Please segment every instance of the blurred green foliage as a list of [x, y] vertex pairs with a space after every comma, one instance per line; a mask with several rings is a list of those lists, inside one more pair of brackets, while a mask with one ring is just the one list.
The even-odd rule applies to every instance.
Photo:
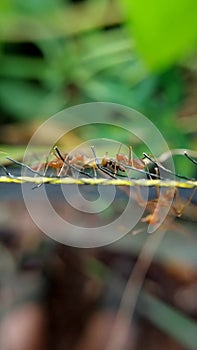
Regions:
[[143, 113], [152, 120], [163, 134], [171, 148], [178, 147], [194, 147], [194, 137], [190, 138], [187, 129], [183, 130], [177, 114], [180, 110], [187, 91], [183, 58], [195, 49], [196, 38], [195, 11], [197, 6], [195, 0], [166, 2], [146, 1], [110, 1], [104, 0], [82, 1], [47, 0], [43, 1], [1, 0], [0, 7], [0, 99], [1, 106], [0, 115], [2, 124], [17, 122], [30, 122], [36, 119], [40, 120], [47, 118], [62, 109], [74, 105], [94, 101], [114, 102], [134, 108]]
[[128, 23], [132, 33], [134, 32], [138, 45], [139, 49], [145, 58], [148, 65], [153, 69], [159, 70], [164, 67], [169, 66], [173, 63], [175, 63], [182, 57], [188, 56], [188, 52], [194, 51], [194, 48], [197, 42], [197, 34], [195, 22], [196, 22], [197, 4], [196, 0], [181, 0], [167, 1], [163, 0], [159, 1], [155, 0], [145, 1], [147, 0], [132, 1], [126, 0], [126, 12], [128, 15]]

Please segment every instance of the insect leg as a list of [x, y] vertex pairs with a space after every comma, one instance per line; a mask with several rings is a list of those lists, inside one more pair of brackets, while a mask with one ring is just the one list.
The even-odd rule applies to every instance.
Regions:
[[58, 155], [59, 157], [66, 165], [79, 173], [80, 173], [88, 177], [92, 178], [92, 176], [91, 176], [87, 173], [84, 171], [80, 169], [80, 171], [78, 168], [71, 164], [65, 159], [64, 158], [57, 147], [56, 145], [54, 148], [54, 149]]
[[179, 178], [187, 180], [195, 180], [191, 178], [188, 178], [188, 177], [178, 174], [174, 173], [170, 170], [166, 168], [159, 162], [154, 159], [145, 153], [143, 153], [144, 157], [148, 159], [151, 162], [157, 166], [155, 167], [159, 167], [158, 168], [163, 170], [163, 171]]
[[185, 150], [184, 154], [193, 164], [197, 165], [197, 161], [195, 160], [190, 156], [189, 156], [187, 152]]

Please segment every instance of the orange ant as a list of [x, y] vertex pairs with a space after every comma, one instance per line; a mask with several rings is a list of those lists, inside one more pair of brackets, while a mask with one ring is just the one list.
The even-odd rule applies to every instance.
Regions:
[[[126, 168], [131, 168], [140, 172], [150, 175], [155, 175], [145, 171], [144, 169], [146, 165], [144, 161], [140, 159], [133, 159], [132, 154], [132, 148], [130, 145], [129, 157], [119, 153], [116, 155], [116, 159], [110, 158], [108, 157], [108, 153], [106, 153], [106, 156], [102, 158], [100, 163], [95, 152], [94, 146], [90, 146], [94, 156], [94, 160], [89, 160], [86, 156], [82, 154], [71, 157], [67, 153], [62, 155], [56, 145], [51, 152], [55, 155], [56, 159], [51, 160], [50, 162], [46, 161], [44, 165], [44, 176], [45, 176], [49, 168], [56, 169], [58, 178], [62, 173], [65, 177], [68, 173], [69, 170], [73, 176], [73, 170], [74, 170], [89, 177], [91, 177], [87, 172], [82, 169], [92, 169], [94, 173], [94, 177], [97, 177], [97, 171], [104, 173], [111, 177], [116, 179], [117, 175], [120, 176], [125, 176]], [[42, 163], [41, 166], [36, 170], [39, 171], [43, 167]]]
[[[47, 172], [48, 168], [56, 169], [57, 171], [57, 177], [59, 177], [65, 166], [66, 168], [66, 175], [69, 168], [88, 177], [92, 177], [89, 174], [76, 166], [75, 167], [72, 163], [74, 159], [72, 159], [67, 155], [69, 154], [62, 155], [56, 145], [53, 150], [53, 152], [55, 155], [56, 159], [53, 160], [49, 162], [47, 160], [43, 165], [43, 163], [36, 169], [32, 168], [29, 166], [21, 162], [15, 160], [9, 157], [6, 157], [7, 159], [20, 166], [24, 168], [41, 177], [45, 177]], [[41, 175], [40, 171], [44, 166], [44, 173], [42, 174]], [[11, 174], [6, 170], [7, 175], [11, 176]]]
[[58, 177], [62, 176], [60, 175], [67, 176], [68, 176], [68, 173], [72, 176], [77, 172], [85, 175], [89, 177], [91, 177], [88, 173], [82, 170], [82, 165], [84, 161], [85, 156], [83, 155], [72, 157], [67, 153], [63, 154], [61, 154], [57, 146], [56, 145], [50, 153], [54, 155], [55, 159], [48, 161], [48, 156], [46, 162], [41, 164], [40, 165], [40, 166], [35, 170], [40, 171], [40, 169], [44, 168], [44, 172], [42, 176], [46, 176], [48, 168], [49, 169], [56, 169], [57, 172], [56, 175]]
[[[96, 153], [93, 145], [92, 147], [91, 145], [91, 149], [93, 153], [94, 157], [94, 163], [93, 161], [94, 169], [94, 175], [96, 178], [96, 170], [100, 170], [101, 172], [106, 174], [110, 176], [111, 177], [116, 179], [116, 173], [118, 170], [118, 168], [116, 168], [116, 164], [114, 163], [113, 159], [107, 158], [109, 157], [104, 157], [101, 161], [101, 163], [100, 164], [98, 157], [97, 159]], [[106, 154], [107, 156], [107, 153]]]
[[170, 201], [172, 200], [173, 202], [171, 208], [171, 213], [177, 217], [178, 218], [180, 218], [183, 214], [188, 205], [189, 205], [196, 190], [196, 188], [193, 189], [191, 195], [186, 199], [184, 203], [181, 200], [178, 191], [177, 186], [171, 194], [168, 188], [165, 192], [162, 198], [158, 202], [156, 207], [152, 214], [146, 218], [146, 221], [149, 221], [149, 223], [153, 224], [158, 222], [160, 218], [159, 213], [159, 212], [163, 207], [167, 205], [168, 206]]
[[[146, 164], [146, 163], [143, 159], [139, 159], [137, 158], [133, 159], [132, 151], [132, 147], [130, 145], [129, 150], [129, 158], [125, 155], [118, 152], [115, 159], [111, 158], [108, 157], [108, 153], [106, 153], [105, 157], [103, 157], [100, 163], [95, 152], [94, 146], [91, 146], [92, 151], [94, 155], [96, 166], [96, 168], [114, 178], [117, 178], [117, 176], [126, 177], [126, 169], [131, 169], [141, 173], [146, 174], [149, 178], [153, 176], [157, 178], [161, 178], [158, 174], [153, 174], [148, 171], [145, 170]], [[121, 143], [119, 150], [119, 152], [122, 145]]]
[[56, 154], [54, 148], [52, 152], [50, 152], [50, 153], [55, 155], [55, 159], [48, 161], [48, 156], [46, 161], [45, 163], [41, 163], [39, 167], [35, 170], [40, 171], [41, 169], [45, 169], [44, 170], [43, 176], [46, 176], [47, 170], [50, 169], [56, 169], [57, 172], [56, 175], [57, 176], [59, 177], [61, 172], [62, 172], [65, 164], [63, 160], [67, 160], [68, 158], [68, 154], [61, 155], [63, 159], [60, 158], [60, 156]]
[[[61, 161], [59, 165], [60, 165], [60, 170], [58, 174], [60, 177], [60, 173], [61, 173], [64, 166], [67, 165], [66, 174], [69, 168], [70, 168], [76, 171], [89, 177], [93, 177], [86, 172], [82, 169], [93, 169], [95, 178], [96, 176], [96, 170], [98, 170], [100, 166], [101, 165], [97, 164], [95, 160], [88, 160], [86, 156], [82, 154], [74, 156], [75, 157], [68, 157], [68, 154], [65, 158], [60, 152], [56, 145], [54, 148], [55, 154], [57, 158], [58, 164], [60, 160]], [[95, 155], [95, 159], [97, 159], [96, 156], [97, 155]], [[94, 153], [95, 154], [95, 150]]]
[[73, 170], [77, 171], [77, 172], [82, 174], [86, 176], [91, 178], [93, 176], [91, 176], [81, 168], [82, 163], [83, 165], [84, 160], [84, 156], [82, 155], [76, 156], [72, 158], [70, 158], [68, 154], [65, 156], [62, 155], [59, 150], [57, 146], [54, 147], [55, 154], [58, 160], [58, 161], [62, 161], [62, 164], [58, 175], [59, 177], [62, 170], [65, 165], [66, 165], [68, 170], [70, 168]]
[[133, 153], [132, 146], [129, 146], [129, 157], [126, 156], [126, 155], [119, 153], [122, 146], [122, 144], [121, 143], [119, 150], [119, 151], [116, 155], [116, 159], [119, 163], [121, 165], [126, 169], [131, 169], [140, 173], [148, 175], [146, 176], [151, 179], [152, 177], [162, 179], [162, 177], [160, 177], [159, 173], [152, 173], [147, 169], [147, 171], [144, 169], [147, 168], [147, 160], [145, 162], [145, 155], [143, 159], [137, 158], [133, 158]]
[[106, 155], [101, 161], [101, 165], [102, 169], [106, 169], [115, 175], [118, 175], [118, 173], [124, 173], [126, 172], [125, 167], [120, 164], [116, 159], [110, 158], [108, 157], [108, 153], [106, 153]]
[[116, 157], [117, 161], [124, 164], [133, 167], [131, 168], [140, 169], [145, 169], [146, 165], [143, 159], [135, 158], [134, 160], [133, 155], [133, 153], [132, 146], [129, 146], [129, 157], [126, 156], [126, 155], [119, 153], [122, 146], [122, 144], [121, 143], [119, 150], [119, 151], [116, 155]]
[[[181, 217], [183, 215], [184, 211], [191, 201], [194, 195], [197, 188], [195, 187], [192, 191], [191, 195], [186, 199], [184, 203], [181, 200], [179, 194], [178, 188], [176, 187], [171, 188], [167, 188], [163, 194], [161, 194], [161, 192], [160, 188], [156, 187], [157, 197], [154, 199], [150, 200], [147, 202], [142, 198], [141, 193], [139, 189], [139, 187], [137, 187], [137, 194], [136, 199], [139, 205], [146, 208], [151, 213], [141, 219], [142, 222], [146, 222], [146, 223], [154, 225], [160, 222], [161, 218], [161, 214], [162, 210], [166, 208], [167, 209], [171, 205], [170, 209], [172, 214], [173, 214], [177, 217]], [[156, 170], [155, 168], [156, 172], [158, 172], [157, 168]]]
[[[66, 175], [67, 175], [69, 170], [71, 170], [71, 175], [73, 175], [72, 169], [73, 170], [77, 170], [75, 171], [81, 172], [81, 168], [84, 163], [85, 156], [83, 155], [78, 155], [73, 157], [68, 154], [69, 153], [61, 154], [59, 150], [56, 145], [51, 152], [55, 157], [56, 158], [50, 161], [47, 160], [45, 164], [44, 165], [44, 174], [46, 174], [46, 173], [49, 168], [58, 170], [57, 171], [57, 175], [59, 178], [61, 174]], [[41, 167], [43, 167], [43, 164], [41, 164]]]

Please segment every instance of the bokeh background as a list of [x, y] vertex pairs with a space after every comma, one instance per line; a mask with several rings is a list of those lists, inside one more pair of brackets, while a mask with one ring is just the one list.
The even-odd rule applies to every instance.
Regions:
[[[97, 101], [118, 103], [136, 109], [147, 117], [158, 127], [171, 149], [177, 148], [196, 150], [197, 146], [197, 33], [196, 26], [197, 4], [195, 0], [156, 1], [134, 0], [89, 0], [84, 1], [52, 0], [1, 0], [0, 5], [0, 139], [1, 163], [5, 163], [5, 153], [20, 160], [27, 143], [39, 124], [62, 109], [78, 104]], [[21, 200], [12, 197], [16, 187], [5, 184], [0, 188], [1, 202], [0, 220], [1, 252], [2, 256], [0, 266], [1, 280], [0, 291], [2, 315], [1, 335], [2, 349], [49, 349], [107, 349], [107, 336], [112, 327], [126, 281], [147, 236], [142, 234], [139, 238], [131, 238], [107, 249], [84, 251], [64, 247], [48, 240], [32, 223]], [[189, 220], [168, 235], [163, 244], [145, 282], [147, 291], [151, 291], [165, 303], [142, 295], [142, 300], [135, 317], [135, 324], [129, 327], [129, 340], [127, 346], [118, 349], [160, 349], [168, 347], [172, 349], [196, 349], [197, 326], [194, 321], [197, 315], [196, 289], [197, 285], [196, 266], [197, 262], [195, 240], [184, 233], [186, 226], [191, 236], [196, 230], [196, 207]], [[196, 167], [180, 157], [176, 164], [178, 173], [196, 177]], [[127, 318], [118, 320], [118, 332], [111, 333], [120, 337], [127, 332]], [[66, 139], [65, 148], [75, 140], [83, 139], [85, 130], [81, 129]], [[116, 130], [112, 127], [105, 131], [102, 127], [102, 137], [115, 139]], [[135, 152], [140, 158], [143, 150], [140, 144], [135, 144]], [[90, 133], [93, 138], [100, 137], [101, 130], [97, 128]], [[49, 130], [40, 143], [50, 140], [50, 134], [55, 130]], [[129, 146], [129, 139], [123, 133], [121, 141]], [[3, 200], [5, 192], [10, 194]], [[183, 229], [184, 237], [179, 234]]]
[[196, 5], [194, 0], [169, 3], [152, 1], [147, 4], [145, 1], [74, 1], [52, 0], [38, 1], [2, 0], [0, 6], [1, 26], [0, 37], [1, 43], [0, 90], [1, 112], [1, 143], [26, 143], [30, 126], [67, 107], [82, 103], [99, 101], [119, 103], [136, 109], [152, 120], [164, 135], [171, 148], [180, 147], [196, 148], [196, 98], [196, 29], [195, 25]]

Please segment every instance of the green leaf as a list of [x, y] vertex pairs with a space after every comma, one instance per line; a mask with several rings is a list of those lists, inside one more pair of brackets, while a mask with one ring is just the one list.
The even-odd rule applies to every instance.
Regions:
[[125, 0], [125, 11], [128, 18], [128, 26], [131, 33], [134, 34], [136, 39], [138, 48], [148, 65], [151, 69], [160, 69], [172, 64], [189, 53], [194, 50], [197, 39], [196, 17], [197, 11], [197, 2], [194, 0], [178, 0], [170, 1], [160, 0], [162, 1], [152, 0], [147, 1], [143, 0], [133, 1]]

